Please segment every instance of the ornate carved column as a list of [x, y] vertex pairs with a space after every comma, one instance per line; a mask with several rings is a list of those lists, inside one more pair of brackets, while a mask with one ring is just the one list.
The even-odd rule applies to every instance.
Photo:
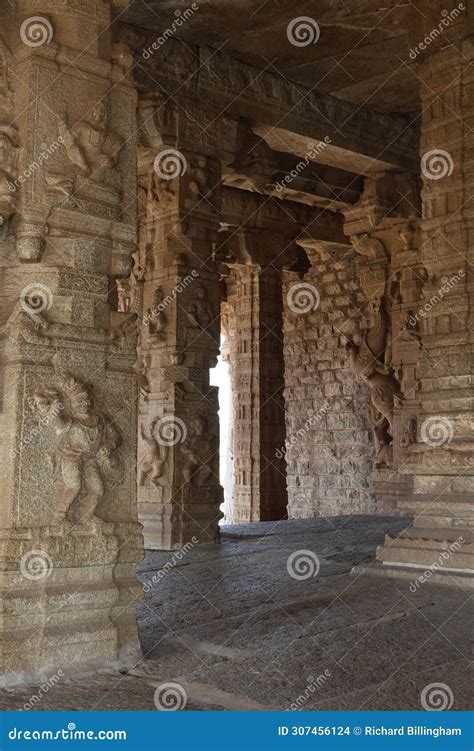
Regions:
[[[419, 412], [411, 418], [404, 439], [404, 472], [413, 477], [413, 492], [402, 506], [416, 517], [413, 527], [397, 539], [388, 539], [377, 557], [386, 565], [431, 567], [434, 563], [445, 574], [444, 581], [448, 583], [456, 576], [461, 580], [473, 570], [471, 526], [473, 521], [474, 461], [474, 425], [472, 419], [472, 383], [473, 343], [472, 335], [474, 213], [472, 209], [472, 190], [474, 183], [474, 138], [470, 126], [474, 113], [474, 91], [472, 27], [473, 8], [467, 3], [466, 8], [428, 49], [420, 64], [421, 94], [421, 158], [423, 218], [420, 260], [425, 270], [420, 303], [410, 313], [408, 323], [420, 344], [416, 375], [419, 386]], [[452, 7], [454, 3], [423, 2], [421, 11], [413, 14], [420, 23], [415, 32], [421, 40]]]
[[215, 158], [184, 148], [167, 148], [167, 141], [182, 146], [177, 129], [174, 107], [164, 105], [160, 99], [147, 99], [141, 105], [142, 143], [140, 167], [144, 206], [139, 257], [131, 277], [132, 289], [140, 289], [135, 307], [142, 316], [140, 351], [143, 365], [139, 428], [138, 481], [139, 516], [144, 526], [145, 546], [163, 550], [188, 542], [217, 542], [223, 495], [219, 482], [219, 438], [217, 388], [209, 386], [209, 369], [215, 366], [219, 349], [220, 323], [220, 281], [213, 254], [218, 228], [220, 200], [220, 164]]
[[287, 499], [285, 454], [285, 436], [283, 333], [283, 302], [280, 254], [286, 250], [285, 236], [262, 232], [254, 233], [245, 232], [241, 237], [249, 262], [245, 264], [234, 263], [227, 279], [228, 299], [228, 323], [233, 402], [233, 446], [234, 468], [233, 515], [234, 522], [267, 521], [286, 518]]
[[0, 47], [0, 207], [2, 373], [1, 435], [2, 497], [0, 542], [2, 670], [5, 682], [20, 680], [22, 675], [45, 675], [49, 669], [68, 671], [131, 659], [139, 653], [134, 607], [141, 593], [134, 575], [135, 562], [142, 557], [142, 538], [136, 512], [135, 469], [136, 378], [133, 369], [136, 342], [135, 329], [128, 316], [112, 311], [108, 301], [113, 276], [126, 273], [136, 234], [135, 120], [136, 96], [127, 76], [126, 55], [111, 52], [111, 3], [101, 1], [79, 4], [70, 0], [51, 0], [46, 4], [25, 0], [2, 16]]
[[[474, 569], [471, 526], [473, 521], [472, 503], [474, 466], [474, 428], [472, 420], [472, 322], [473, 278], [472, 274], [474, 215], [472, 208], [474, 141], [469, 125], [474, 113], [474, 92], [472, 28], [472, 9], [469, 5], [429, 47], [420, 65], [421, 91], [421, 144], [422, 210], [421, 237], [417, 238], [413, 226], [408, 225], [402, 235], [405, 254], [419, 245], [419, 266], [400, 263], [397, 271], [399, 284], [401, 336], [410, 343], [403, 366], [410, 388], [397, 446], [400, 473], [410, 478], [411, 488], [399, 506], [415, 516], [413, 525], [395, 538], [388, 537], [377, 555], [379, 567], [371, 570], [417, 579], [413, 569], [429, 570], [429, 575], [443, 576], [443, 583], [457, 582], [466, 587]], [[424, 39], [455, 4], [429, 1], [414, 13], [414, 38]]]

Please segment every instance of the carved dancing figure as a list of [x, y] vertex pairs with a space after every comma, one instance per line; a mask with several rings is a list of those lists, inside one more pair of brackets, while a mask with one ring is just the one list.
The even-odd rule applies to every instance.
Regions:
[[55, 454], [57, 458], [64, 489], [54, 513], [54, 523], [58, 524], [67, 519], [73, 523], [82, 522], [91, 517], [104, 494], [106, 476], [119, 473], [120, 467], [113, 454], [121, 442], [120, 434], [111, 421], [105, 414], [93, 408], [87, 387], [72, 376], [57, 368], [60, 385], [59, 389], [47, 388], [36, 392], [34, 401], [40, 415], [47, 420], [57, 438]]
[[144, 486], [147, 478], [150, 477], [151, 482], [158, 486], [160, 478], [164, 476], [166, 469], [166, 463], [168, 451], [166, 446], [159, 443], [155, 438], [154, 431], [159, 418], [157, 417], [152, 421], [148, 436], [142, 424], [140, 428], [141, 436], [147, 447], [146, 453], [140, 462], [138, 480], [139, 486]]
[[194, 486], [200, 486], [205, 484], [213, 476], [213, 461], [218, 452], [218, 443], [215, 436], [208, 435], [205, 442], [202, 438], [206, 432], [207, 426], [207, 421], [204, 416], [199, 415], [191, 421], [190, 427], [190, 431], [186, 439], [181, 445], [181, 452], [183, 456], [182, 466], [182, 470], [184, 481]]

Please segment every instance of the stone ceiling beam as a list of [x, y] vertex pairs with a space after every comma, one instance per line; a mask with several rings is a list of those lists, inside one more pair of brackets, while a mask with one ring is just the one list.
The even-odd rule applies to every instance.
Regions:
[[175, 39], [169, 39], [165, 45], [153, 47], [154, 35], [141, 30], [124, 27], [121, 34], [135, 51], [136, 65], [134, 72], [137, 85], [144, 90], [160, 92], [180, 105], [186, 98], [202, 103], [215, 111], [215, 116], [200, 133], [200, 140], [210, 140], [217, 131], [218, 120], [247, 118], [252, 124], [254, 132], [266, 141], [271, 148], [304, 157], [308, 151], [310, 143], [321, 142], [326, 146], [318, 155], [316, 161], [367, 174], [383, 170], [399, 168], [412, 172], [419, 170], [418, 150], [418, 129], [405, 117], [383, 113], [320, 94], [272, 73], [241, 62], [227, 54], [210, 48], [186, 45]]
[[286, 201], [282, 201], [233, 188], [224, 188], [222, 192], [221, 225], [226, 228], [231, 227], [237, 227], [241, 229], [254, 229], [263, 230], [285, 235], [302, 245], [309, 242], [315, 242], [350, 248], [350, 242], [343, 230], [343, 219], [342, 214], [305, 206]]

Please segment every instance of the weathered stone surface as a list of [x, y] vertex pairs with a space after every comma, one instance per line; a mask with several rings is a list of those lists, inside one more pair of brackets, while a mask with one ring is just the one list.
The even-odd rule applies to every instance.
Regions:
[[[146, 595], [138, 613], [144, 658], [129, 674], [109, 673], [58, 681], [41, 692], [36, 685], [0, 691], [0, 708], [22, 708], [27, 702], [32, 709], [154, 709], [154, 691], [162, 682], [178, 682], [187, 694], [186, 710], [301, 709], [422, 709], [421, 692], [430, 683], [443, 682], [453, 694], [453, 710], [469, 708], [470, 607], [466, 592], [461, 587], [433, 587], [429, 582], [410, 590], [410, 581], [349, 576], [351, 566], [372, 560], [375, 548], [388, 528], [395, 537], [410, 521], [385, 517], [358, 516], [225, 526], [220, 546], [196, 546], [177, 559], [176, 553], [149, 553], [140, 568]], [[287, 569], [288, 557], [300, 548], [314, 552], [320, 561], [319, 575], [300, 580], [291, 577]]]
[[110, 59], [110, 29], [99, 51], [98, 35], [110, 25], [111, 9], [108, 1], [89, 4], [86, 22], [79, 7], [54, 2], [54, 17], [33, 18], [38, 3], [25, 1], [17, 14], [11, 3], [2, 28], [0, 79], [0, 123], [3, 130], [0, 209], [2, 364], [1, 452], [2, 500], [0, 537], [2, 681], [13, 682], [70, 664], [80, 668], [131, 660], [139, 651], [134, 607], [140, 598], [133, 567], [142, 555], [142, 539], [136, 511], [135, 459], [136, 379], [133, 367], [136, 357], [135, 327], [128, 316], [114, 312], [107, 302], [110, 277], [128, 270], [136, 231], [135, 109], [137, 92]]

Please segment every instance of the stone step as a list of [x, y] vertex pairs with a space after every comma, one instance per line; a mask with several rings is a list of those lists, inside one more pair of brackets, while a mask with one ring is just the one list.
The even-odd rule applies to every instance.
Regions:
[[[359, 576], [388, 577], [396, 579], [407, 580], [416, 583], [417, 578], [423, 573], [425, 567], [420, 567], [404, 565], [389, 564], [379, 561], [375, 562], [360, 564], [352, 568], [351, 572], [351, 576]], [[446, 586], [451, 588], [457, 585], [466, 590], [474, 589], [474, 578], [471, 573], [461, 572], [452, 572], [445, 570], [441, 570], [434, 572], [430, 572], [430, 577], [426, 577], [426, 581], [439, 586]]]
[[414, 528], [405, 532], [404, 536], [391, 537], [387, 536], [384, 545], [379, 547], [377, 551], [377, 560], [387, 563], [399, 564], [436, 569], [441, 568], [459, 571], [474, 571], [474, 548], [471, 542], [463, 544], [458, 540], [451, 542], [447, 540], [429, 539], [422, 537], [410, 537], [410, 531], [415, 532]]
[[395, 541], [400, 538], [414, 540], [433, 540], [439, 542], [458, 542], [463, 546], [472, 544], [473, 540], [472, 532], [469, 528], [463, 527], [426, 527], [414, 525], [409, 527], [401, 532], [395, 537], [391, 535], [387, 535], [386, 540], [386, 544], [391, 544], [387, 541], [391, 540]]

